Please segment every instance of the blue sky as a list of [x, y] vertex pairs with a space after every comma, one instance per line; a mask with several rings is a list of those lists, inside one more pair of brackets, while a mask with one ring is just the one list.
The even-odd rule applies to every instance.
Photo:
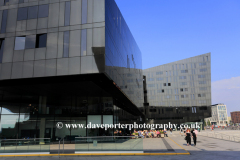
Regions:
[[[152, 67], [210, 52], [211, 52], [212, 62], [212, 82], [216, 82], [228, 79], [230, 84], [233, 77], [240, 77], [240, 0], [203, 0], [199, 1], [195, 0], [115, 0], [121, 11], [142, 53], [143, 63], [143, 69]], [[229, 111], [236, 110], [240, 110], [240, 100], [232, 102]], [[220, 103], [219, 100], [223, 103], [224, 99], [218, 99], [215, 93], [216, 91], [212, 87], [213, 103]], [[236, 82], [235, 88], [238, 89], [238, 94], [240, 89], [240, 84]], [[236, 92], [230, 92], [224, 97], [229, 97], [231, 93], [233, 94]], [[219, 92], [224, 92], [227, 88], [224, 89]]]

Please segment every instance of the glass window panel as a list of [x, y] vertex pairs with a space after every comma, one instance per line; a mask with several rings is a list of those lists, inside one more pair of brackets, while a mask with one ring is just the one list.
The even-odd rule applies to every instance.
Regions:
[[87, 22], [87, 14], [88, 10], [87, 12], [88, 5], [88, 1], [86, 0], [82, 0], [82, 24], [88, 23]]
[[64, 41], [63, 50], [64, 48], [63, 53], [63, 57], [69, 57], [69, 36], [70, 38], [69, 33], [70, 35], [69, 31], [65, 31], [64, 34]]
[[36, 48], [42, 48], [46, 47], [47, 39], [47, 34], [38, 34], [36, 38]]
[[15, 50], [21, 50], [25, 49], [25, 43], [26, 37], [16, 37], [15, 40]]
[[0, 39], [0, 63], [2, 63], [3, 52], [4, 48], [4, 44], [5, 40], [4, 39]]
[[36, 39], [36, 35], [29, 35], [31, 36], [26, 36], [25, 50], [26, 49], [36, 48], [35, 47]]
[[1, 31], [1, 33], [5, 33], [6, 31], [7, 18], [8, 14], [8, 10], [3, 10], [2, 17]]
[[49, 5], [40, 5], [38, 11], [38, 18], [43, 18], [48, 17], [49, 11]]
[[17, 138], [17, 134], [18, 124], [19, 115], [18, 114], [16, 115], [1, 115], [1, 119], [0, 123], [1, 121], [0, 130], [0, 135], [2, 139], [15, 139]]
[[65, 2], [65, 18], [64, 25], [66, 26], [70, 25], [70, 12], [71, 8], [70, 10], [71, 5], [70, 2]]
[[9, 4], [9, 0], [4, 0], [4, 5], [8, 5]]
[[25, 8], [19, 8], [18, 11], [17, 19], [18, 21], [22, 20], [26, 20], [27, 18], [28, 7], [23, 7]]
[[28, 7], [28, 19], [36, 19], [37, 17], [38, 10], [38, 6], [31, 6], [33, 7]]
[[19, 0], [19, 3], [24, 3], [24, 0]]
[[87, 29], [83, 29], [85, 30], [81, 30], [81, 56], [86, 56], [87, 48]]

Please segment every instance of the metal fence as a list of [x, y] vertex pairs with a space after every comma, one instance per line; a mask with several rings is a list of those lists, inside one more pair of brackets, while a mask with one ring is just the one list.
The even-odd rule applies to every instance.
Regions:
[[143, 151], [143, 138], [138, 136], [97, 136], [95, 137], [75, 137], [75, 151], [119, 151]]
[[36, 138], [32, 139], [1, 139], [0, 142], [0, 153], [18, 153], [35, 152], [50, 152], [50, 138]]

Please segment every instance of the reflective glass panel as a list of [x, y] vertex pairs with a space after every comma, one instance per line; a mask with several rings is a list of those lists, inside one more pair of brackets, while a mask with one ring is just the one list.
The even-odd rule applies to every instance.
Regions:
[[8, 14], [8, 10], [3, 10], [2, 17], [1, 31], [1, 33], [5, 33], [6, 31], [7, 18]]
[[64, 34], [64, 43], [63, 50], [64, 48], [63, 53], [63, 57], [69, 57], [69, 36], [70, 38], [69, 33], [70, 35], [69, 31], [65, 31]]
[[70, 25], [70, 9], [71, 5], [70, 7], [71, 3], [69, 2], [65, 2], [65, 18], [64, 25], [66, 26]]
[[37, 17], [38, 10], [38, 6], [31, 6], [33, 7], [28, 7], [28, 19], [36, 19]]
[[4, 44], [5, 40], [4, 39], [0, 39], [0, 63], [2, 63], [2, 59], [3, 55]]
[[48, 17], [49, 11], [49, 5], [40, 5], [38, 11], [38, 18], [43, 18]]
[[30, 36], [26, 36], [25, 50], [26, 49], [36, 48], [35, 47], [36, 39], [36, 35], [28, 35]]
[[23, 7], [25, 8], [19, 8], [18, 11], [17, 19], [18, 21], [22, 20], [26, 20], [27, 18], [28, 7]]
[[83, 29], [85, 30], [81, 30], [81, 56], [86, 56], [87, 48], [87, 29]]
[[88, 23], [87, 22], [87, 12], [88, 4], [87, 0], [82, 0], [82, 24]]
[[21, 50], [25, 49], [25, 43], [26, 37], [16, 37], [15, 40], [15, 50]]

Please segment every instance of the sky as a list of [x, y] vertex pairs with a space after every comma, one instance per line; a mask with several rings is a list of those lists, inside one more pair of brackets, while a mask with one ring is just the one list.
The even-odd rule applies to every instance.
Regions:
[[191, 57], [206, 53], [211, 52], [212, 104], [223, 103], [227, 105], [228, 113], [232, 111], [240, 111], [240, 26], [240, 0], [200, 0], [202, 1], [193, 0], [115, 0], [137, 43], [142, 53], [142, 57], [143, 69], [152, 67], [172, 62]]

